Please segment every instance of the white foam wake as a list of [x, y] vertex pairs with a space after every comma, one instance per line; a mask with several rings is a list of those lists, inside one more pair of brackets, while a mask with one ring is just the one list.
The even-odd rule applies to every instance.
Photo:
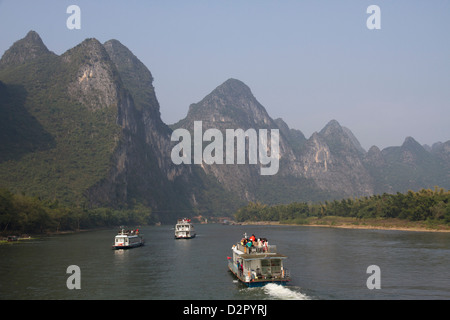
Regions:
[[287, 300], [307, 300], [311, 299], [306, 295], [300, 292], [296, 291], [292, 288], [270, 283], [270, 284], [265, 285], [264, 288], [265, 293], [276, 299]]

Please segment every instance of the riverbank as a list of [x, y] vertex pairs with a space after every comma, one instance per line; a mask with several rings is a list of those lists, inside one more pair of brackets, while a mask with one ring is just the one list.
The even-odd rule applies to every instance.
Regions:
[[0, 237], [0, 245], [5, 244], [13, 244], [19, 242], [31, 240], [35, 240], [37, 238], [27, 235], [23, 235], [21, 236], [14, 236]]
[[[75, 230], [53, 231], [48, 231], [41, 233], [37, 233], [29, 235], [23, 235], [19, 236], [15, 235], [2, 235], [0, 232], [0, 245], [5, 244], [12, 244], [23, 241], [40, 239], [44, 237], [59, 235], [71, 234], [84, 232], [88, 232], [111, 229], [108, 227], [100, 227], [102, 228], [82, 229]], [[14, 234], [14, 232], [11, 233]]]
[[322, 227], [327, 227], [353, 229], [367, 229], [390, 230], [425, 232], [450, 232], [450, 226], [439, 224], [433, 222], [419, 221], [412, 221], [393, 218], [389, 219], [367, 218], [362, 219], [347, 217], [328, 216], [323, 218], [311, 217], [299, 220], [289, 221], [265, 221], [249, 222], [251, 221], [242, 222], [243, 225], [292, 225], [299, 226]]

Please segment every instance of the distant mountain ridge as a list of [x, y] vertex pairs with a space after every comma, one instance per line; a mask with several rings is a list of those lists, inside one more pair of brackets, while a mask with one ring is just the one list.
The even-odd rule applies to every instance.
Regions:
[[[109, 40], [103, 44], [95, 39], [88, 39], [59, 56], [48, 50], [36, 32], [30, 31], [24, 38], [16, 42], [0, 58], [0, 137], [3, 142], [0, 151], [0, 186], [19, 192], [24, 192], [81, 206], [133, 207], [139, 204], [153, 208], [155, 212], [176, 212], [180, 210], [216, 215], [232, 213], [237, 207], [249, 201], [258, 201], [269, 204], [299, 201], [319, 201], [389, 192], [393, 193], [435, 187], [450, 188], [450, 141], [435, 144], [431, 147], [421, 145], [411, 137], [407, 137], [402, 146], [380, 149], [374, 145], [367, 152], [349, 129], [332, 120], [323, 128], [308, 138], [299, 130], [290, 128], [282, 119], [272, 119], [266, 109], [256, 99], [247, 85], [236, 79], [228, 79], [200, 101], [190, 105], [186, 117], [169, 126], [162, 121], [151, 72], [129, 49], [117, 40]], [[194, 121], [202, 121], [203, 129], [280, 129], [280, 170], [275, 176], [260, 176], [257, 165], [175, 165], [169, 157], [174, 144], [171, 140], [172, 130], [182, 127], [192, 132]]]
[[17, 66], [28, 62], [46, 55], [51, 55], [56, 56], [53, 52], [49, 51], [38, 34], [34, 31], [30, 31], [24, 38], [15, 42], [3, 55], [0, 61], [0, 69], [6, 67]]
[[[159, 119], [159, 107], [153, 90], [151, 73], [142, 64], [133, 66], [133, 78], [127, 72], [128, 65], [122, 62], [136, 59], [132, 53], [118, 42], [102, 44], [97, 39], [88, 39], [59, 56], [48, 52], [42, 48], [29, 55], [28, 48], [35, 48], [43, 42], [32, 30], [24, 39], [20, 40], [7, 50], [0, 61], [0, 78], [5, 87], [14, 95], [0, 104], [0, 113], [13, 114], [10, 101], [21, 103], [21, 107], [29, 116], [21, 121], [28, 121], [18, 129], [25, 137], [32, 121], [40, 126], [43, 135], [48, 137], [48, 146], [33, 149], [28, 147], [19, 154], [13, 147], [5, 150], [8, 157], [0, 159], [0, 179], [2, 186], [18, 191], [81, 206], [98, 206], [127, 207], [140, 204], [154, 208], [191, 208], [187, 198], [179, 195], [177, 191], [182, 182], [174, 182], [188, 171], [171, 163], [167, 153], [170, 148], [170, 129]], [[8, 140], [11, 132], [18, 132], [17, 121], [5, 123], [1, 131], [3, 140]], [[140, 89], [140, 97], [131, 90], [137, 82], [145, 84], [145, 91]]]

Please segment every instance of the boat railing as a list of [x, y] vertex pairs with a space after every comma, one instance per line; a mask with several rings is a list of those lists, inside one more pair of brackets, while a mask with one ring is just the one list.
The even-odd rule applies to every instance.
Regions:
[[245, 268], [243, 270], [239, 270], [237, 264], [231, 260], [228, 260], [229, 269], [239, 277], [244, 278], [248, 281], [259, 280], [266, 280], [270, 279], [274, 280], [278, 279], [283, 280], [290, 280], [290, 270], [285, 268], [284, 268], [277, 272], [262, 274], [256, 270]]
[[255, 280], [262, 280], [262, 279], [266, 280], [271, 279], [275, 280], [277, 279], [286, 280], [290, 279], [290, 271], [284, 268], [276, 272], [270, 272], [264, 273], [258, 272], [254, 270], [250, 270], [251, 272], [251, 278]]
[[240, 243], [237, 244], [237, 249], [247, 254], [252, 254], [271, 253], [276, 253], [277, 251], [277, 246], [275, 245], [253, 245], [249, 247], [250, 246], [243, 245]]
[[290, 277], [290, 270], [288, 269], [283, 269], [282, 272], [282, 277], [286, 279], [289, 279]]
[[139, 229], [134, 229], [136, 230], [131, 229], [125, 230], [126, 229], [122, 229], [118, 231], [117, 235], [128, 236], [139, 235]]
[[191, 221], [191, 219], [185, 218], [181, 219], [179, 219], [177, 220], [177, 224], [190, 223]]
[[176, 225], [175, 229], [181, 231], [185, 231], [194, 229], [193, 228], [193, 226], [191, 225], [185, 224], [181, 224], [183, 225]]
[[238, 272], [238, 268], [236, 264], [236, 262], [235, 264], [232, 260], [228, 260], [228, 264], [230, 269], [231, 270], [236, 274]]

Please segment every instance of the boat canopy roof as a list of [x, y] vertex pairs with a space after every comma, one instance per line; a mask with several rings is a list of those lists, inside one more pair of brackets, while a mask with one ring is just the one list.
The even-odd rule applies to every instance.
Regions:
[[232, 249], [234, 253], [244, 260], [250, 260], [283, 259], [287, 259], [287, 256], [284, 255], [277, 252], [277, 248], [276, 245], [268, 245], [268, 240], [265, 238], [256, 238], [254, 234], [248, 239], [246, 232], [243, 239], [235, 245], [233, 245]]

